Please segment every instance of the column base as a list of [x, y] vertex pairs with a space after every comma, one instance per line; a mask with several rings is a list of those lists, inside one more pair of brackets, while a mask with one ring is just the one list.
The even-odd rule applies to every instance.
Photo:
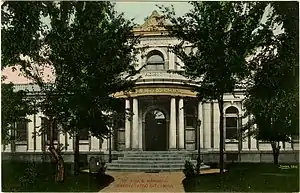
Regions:
[[28, 149], [27, 152], [35, 152], [35, 150], [33, 149]]
[[168, 151], [178, 151], [178, 149], [176, 148], [169, 148]]

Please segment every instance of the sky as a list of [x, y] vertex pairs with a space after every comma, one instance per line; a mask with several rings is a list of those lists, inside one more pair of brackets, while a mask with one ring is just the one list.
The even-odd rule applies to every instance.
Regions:
[[116, 11], [121, 12], [119, 13], [124, 12], [124, 16], [126, 19], [130, 19], [134, 18], [134, 22], [138, 24], [142, 24], [144, 23], [144, 19], [148, 16], [150, 16], [153, 11], [156, 10], [159, 12], [159, 8], [156, 5], [156, 4], [170, 7], [173, 4], [175, 11], [178, 16], [181, 16], [188, 12], [191, 7], [191, 5], [186, 2], [171, 2], [155, 1], [147, 2], [141, 1], [135, 2], [133, 1], [129, 2], [121, 1], [117, 1], [115, 7]]

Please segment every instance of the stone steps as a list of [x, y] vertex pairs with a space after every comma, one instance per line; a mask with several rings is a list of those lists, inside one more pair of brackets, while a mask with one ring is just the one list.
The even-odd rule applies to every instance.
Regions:
[[[139, 164], [162, 164], [160, 163], [173, 164], [171, 163], [184, 164], [185, 162], [185, 160], [181, 159], [183, 160], [134, 160], [134, 163]], [[113, 160], [112, 163], [116, 164], [120, 164], [124, 163], [125, 164], [129, 164], [133, 163], [133, 160]], [[189, 160], [191, 163], [196, 164], [197, 161], [195, 160]]]
[[159, 161], [160, 160], [167, 160], [165, 161], [170, 160], [191, 160], [191, 158], [189, 157], [130, 157], [127, 156], [123, 157], [119, 157], [118, 160], [135, 160], [133, 161], [140, 160], [150, 160], [148, 161], [153, 160], [153, 161], [157, 160]]
[[[110, 166], [109, 165], [108, 170], [119, 171], [135, 171], [152, 172], [159, 172], [163, 171], [165, 172], [178, 171], [182, 171], [184, 168], [183, 164], [182, 166], [178, 167], [173, 167], [175, 166], [169, 167], [135, 167], [129, 167], [121, 166], [123, 167], [117, 166]], [[206, 165], [200, 167], [200, 170], [203, 170], [210, 169], [210, 167]]]
[[[149, 172], [153, 171], [157, 172], [162, 171], [179, 171], [184, 169], [184, 164], [186, 160], [187, 160], [196, 165], [196, 160], [192, 160], [188, 153], [183, 151], [169, 151], [161, 152], [163, 151], [158, 152], [140, 151], [134, 152], [124, 152], [124, 157], [119, 157], [118, 160], [113, 160], [112, 163], [108, 163], [107, 168], [108, 170], [121, 171], [142, 171]], [[209, 169], [209, 166], [201, 165], [201, 169]]]

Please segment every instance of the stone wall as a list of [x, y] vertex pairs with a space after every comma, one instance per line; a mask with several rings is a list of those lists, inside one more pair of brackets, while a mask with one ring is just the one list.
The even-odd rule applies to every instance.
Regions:
[[[253, 163], [273, 163], [273, 156], [271, 151], [246, 151], [239, 154], [236, 152], [224, 152], [224, 161], [228, 163], [234, 162]], [[41, 161], [47, 162], [54, 161], [49, 152], [45, 154], [38, 152], [18, 152], [14, 153], [2, 152], [2, 160], [11, 161], [28, 161], [43, 162]], [[281, 152], [280, 151], [279, 160], [280, 163], [299, 163], [299, 151], [285, 151]], [[81, 161], [87, 163], [91, 157], [101, 156], [107, 163], [109, 159], [108, 153], [100, 152], [80, 152]], [[206, 163], [219, 163], [219, 151], [214, 151], [210, 152], [201, 152], [201, 159]], [[74, 156], [73, 152], [68, 152], [63, 154], [64, 161], [67, 163], [70, 163], [74, 161]], [[113, 151], [112, 154], [112, 160], [118, 159], [118, 157], [123, 157], [125, 152], [121, 152]], [[197, 159], [197, 151], [190, 152], [192, 159]], [[180, 151], [177, 152], [180, 153]]]

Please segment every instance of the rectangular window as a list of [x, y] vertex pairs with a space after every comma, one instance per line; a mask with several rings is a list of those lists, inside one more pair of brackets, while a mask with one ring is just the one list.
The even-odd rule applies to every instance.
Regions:
[[[47, 141], [50, 140], [51, 125], [49, 124], [51, 124], [49, 120], [45, 118], [42, 118], [42, 126], [44, 130], [45, 136], [46, 134], [46, 139]], [[53, 133], [53, 140], [56, 141], [58, 140], [58, 130], [57, 123], [54, 119], [53, 130], [54, 130]]]
[[226, 127], [237, 127], [237, 118], [235, 117], [227, 117], [226, 120]]
[[226, 127], [226, 139], [234, 139], [238, 140], [237, 132], [237, 128], [235, 127]]
[[238, 140], [238, 121], [237, 117], [227, 117], [226, 120], [226, 139], [234, 139]]
[[28, 122], [24, 120], [24, 121], [17, 122], [16, 125], [16, 140], [19, 141], [27, 141], [28, 124]]

